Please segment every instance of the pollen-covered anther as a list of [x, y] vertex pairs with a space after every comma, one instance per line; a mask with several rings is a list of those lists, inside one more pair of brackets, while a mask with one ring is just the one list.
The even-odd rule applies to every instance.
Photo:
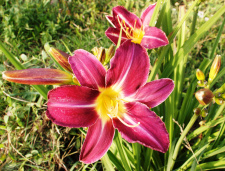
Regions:
[[117, 17], [118, 21], [122, 29], [125, 33], [128, 39], [131, 39], [131, 42], [138, 44], [141, 44], [141, 42], [145, 33], [143, 30], [143, 26], [140, 28], [136, 28], [136, 21], [135, 19], [134, 27], [127, 27], [124, 20], [122, 20], [122, 24], [118, 16]]

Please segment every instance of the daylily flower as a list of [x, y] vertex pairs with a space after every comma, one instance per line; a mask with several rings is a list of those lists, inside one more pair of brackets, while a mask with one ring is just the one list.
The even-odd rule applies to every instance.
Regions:
[[147, 54], [146, 49], [139, 45], [127, 41], [116, 50], [115, 56], [111, 59], [110, 66], [110, 70], [106, 70], [93, 54], [81, 49], [75, 51], [73, 56], [69, 57], [69, 62], [73, 71], [81, 86], [69, 85], [62, 86], [49, 91], [48, 96], [47, 110], [46, 114], [53, 122], [59, 125], [69, 127], [89, 127], [84, 143], [81, 150], [80, 161], [87, 163], [92, 163], [100, 159], [108, 150], [113, 140], [115, 129], [118, 129], [124, 139], [132, 143], [137, 142], [145, 146], [164, 153], [167, 151], [169, 144], [169, 137], [164, 124], [158, 115], [149, 109], [158, 105], [164, 101], [170, 94], [175, 86], [171, 79], [161, 79], [146, 83], [148, 77], [149, 67], [149, 58]]
[[150, 21], [156, 4], [152, 4], [154, 5], [150, 5], [147, 9], [145, 9], [141, 16], [141, 18], [139, 18], [134, 14], [128, 11], [128, 10], [121, 6], [117, 6], [112, 9], [112, 12], [113, 16], [106, 16], [106, 17], [113, 27], [108, 28], [106, 32], [105, 33], [108, 38], [115, 44], [117, 45], [120, 33], [121, 27], [122, 29], [121, 43], [125, 42], [126, 40], [130, 39], [133, 43], [140, 44], [146, 48], [151, 49], [156, 48], [167, 45], [169, 43], [167, 38], [164, 32], [158, 28], [156, 27], [150, 27], [149, 24]]

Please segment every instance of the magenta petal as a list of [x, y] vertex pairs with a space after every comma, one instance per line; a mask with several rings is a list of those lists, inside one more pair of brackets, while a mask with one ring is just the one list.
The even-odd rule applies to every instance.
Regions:
[[[105, 33], [108, 38], [116, 45], [117, 45], [120, 33], [120, 30], [119, 29], [110, 27], [110, 28], [107, 29]], [[123, 31], [122, 33], [121, 40], [121, 44], [123, 43], [127, 40], [129, 39], [127, 38], [125, 33]]]
[[154, 27], [145, 27], [144, 31], [145, 31], [144, 37], [143, 38], [141, 42], [141, 45], [145, 47], [146, 48], [151, 49], [156, 48], [167, 45], [169, 42], [164, 32], [158, 28]]
[[142, 23], [139, 17], [138, 17], [134, 14], [130, 12], [125, 8], [122, 6], [117, 6], [112, 9], [113, 13], [113, 16], [115, 21], [119, 19], [120, 23], [121, 23], [125, 22], [126, 26], [128, 26], [132, 28], [138, 28], [138, 29], [142, 27]]
[[102, 119], [98, 119], [96, 123], [90, 127], [89, 127], [86, 138], [82, 147], [82, 149], [80, 155], [80, 161], [81, 161], [87, 164], [95, 162], [101, 158], [102, 158], [104, 154], [108, 151], [109, 147], [111, 146], [114, 135], [114, 128], [112, 124], [112, 120], [111, 119], [104, 123], [100, 120]]
[[144, 27], [147, 26], [149, 26], [150, 21], [156, 5], [156, 3], [149, 6], [149, 7], [144, 10], [141, 16], [141, 19]]
[[149, 107], [152, 108], [160, 104], [167, 99], [167, 98], [172, 92], [174, 88], [174, 85], [173, 80], [166, 78], [162, 79], [161, 79], [150, 82], [146, 84], [138, 90], [138, 91], [134, 98], [135, 100], [145, 104]]
[[118, 130], [121, 134], [123, 138], [129, 142], [133, 143], [137, 142], [145, 146], [164, 153], [168, 150], [169, 144], [169, 136], [164, 123], [162, 121], [159, 116], [158, 116], [152, 111], [150, 111], [146, 105], [139, 103], [127, 103], [126, 105], [127, 109], [127, 113], [123, 115], [123, 116], [122, 120], [126, 123], [130, 125], [136, 125], [139, 121], [140, 123], [138, 126], [134, 127], [129, 127], [125, 125], [118, 119], [117, 118], [113, 119], [113, 123], [114, 127], [118, 129]]
[[138, 44], [131, 43], [131, 42], [132, 41], [128, 40], [122, 44], [116, 51], [114, 58], [111, 59], [110, 67], [111, 65], [111, 67], [107, 72], [106, 80], [107, 86], [114, 86], [114, 89], [121, 90], [123, 90], [123, 92], [125, 96], [133, 94], [140, 87], [146, 83], [148, 75], [149, 69], [149, 63], [150, 63], [148, 55], [146, 49], [141, 46]]
[[107, 15], [106, 18], [109, 22], [114, 28], [119, 28], [120, 26], [117, 19], [116, 21], [113, 16], [111, 16]]
[[94, 55], [84, 50], [80, 49], [75, 51], [73, 56], [69, 57], [69, 62], [74, 73], [76, 77], [82, 86], [86, 86], [91, 88], [98, 89], [98, 87], [104, 87], [105, 85], [105, 77], [106, 71], [102, 64], [97, 59]]
[[95, 101], [99, 93], [98, 91], [91, 89], [87, 87], [81, 87], [72, 85], [70, 86], [64, 86], [56, 88], [50, 91], [49, 90], [48, 96], [47, 111], [46, 113], [49, 119], [50, 119], [55, 123], [61, 126], [74, 127], [87, 127], [95, 123], [99, 116], [95, 110]]

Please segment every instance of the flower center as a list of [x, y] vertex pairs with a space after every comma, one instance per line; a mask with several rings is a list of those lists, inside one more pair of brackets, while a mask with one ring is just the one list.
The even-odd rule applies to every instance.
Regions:
[[139, 125], [141, 123], [138, 123], [134, 125], [130, 125], [124, 122], [121, 118], [126, 111], [126, 108], [124, 104], [125, 100], [122, 97], [121, 93], [117, 91], [116, 91], [111, 87], [107, 88], [101, 88], [99, 89], [100, 93], [96, 101], [96, 109], [100, 116], [103, 121], [107, 121], [111, 118], [117, 118], [125, 125], [129, 127], [135, 127]]
[[127, 27], [123, 19], [122, 22], [121, 22], [118, 17], [118, 21], [122, 29], [125, 33], [129, 40], [130, 38], [131, 40], [131, 42], [138, 44], [140, 44], [142, 40], [145, 33], [142, 28], [143, 27], [139, 28], [136, 28], [136, 23], [135, 21], [134, 28], [132, 27]]

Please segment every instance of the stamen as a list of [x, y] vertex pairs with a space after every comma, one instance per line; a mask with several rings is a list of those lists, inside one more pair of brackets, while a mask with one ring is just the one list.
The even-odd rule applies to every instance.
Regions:
[[116, 116], [122, 123], [128, 127], [132, 127], [131, 128], [136, 127], [141, 124], [140, 123], [139, 121], [138, 123], [134, 125], [130, 125], [125, 122], [118, 116]]
[[127, 26], [124, 20], [121, 21], [119, 18], [118, 14], [117, 16], [117, 19], [119, 23], [119, 24], [123, 31], [126, 35], [128, 39], [131, 39], [133, 43], [135, 43], [140, 44], [144, 35], [143, 26], [143, 24], [140, 29], [138, 29], [136, 28], [137, 20], [135, 20], [134, 25], [134, 27], [127, 27]]

